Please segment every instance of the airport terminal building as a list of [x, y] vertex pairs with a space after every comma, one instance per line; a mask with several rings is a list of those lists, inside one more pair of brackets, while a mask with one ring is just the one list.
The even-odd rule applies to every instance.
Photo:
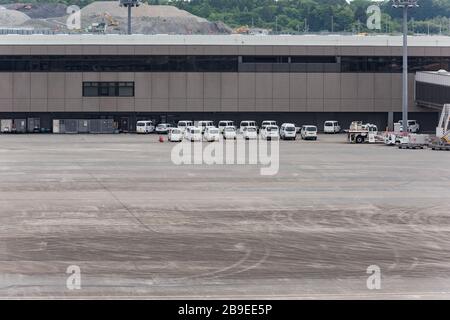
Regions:
[[[52, 119], [114, 119], [115, 126], [124, 131], [133, 131], [137, 120], [152, 119], [158, 122], [176, 122], [180, 120], [273, 120], [322, 126], [324, 120], [339, 120], [345, 128], [353, 120], [372, 122], [383, 128], [401, 117], [402, 38], [395, 36], [354, 36], [320, 35], [290, 36], [196, 35], [4, 35], [0, 40], [0, 119], [39, 119], [41, 128], [52, 128]], [[439, 111], [415, 101], [415, 74], [419, 71], [450, 70], [450, 37], [416, 36], [409, 39], [410, 86], [410, 118], [419, 120], [425, 130], [435, 130]]]

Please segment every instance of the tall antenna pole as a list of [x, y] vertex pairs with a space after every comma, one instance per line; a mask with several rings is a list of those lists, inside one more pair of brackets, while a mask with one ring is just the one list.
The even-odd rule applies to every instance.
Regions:
[[131, 23], [131, 19], [132, 19], [131, 15], [131, 11], [132, 7], [138, 7], [140, 4], [140, 0], [119, 0], [119, 6], [122, 7], [126, 7], [128, 11], [127, 31], [127, 34], [130, 35], [132, 34]]
[[396, 8], [403, 8], [403, 64], [402, 87], [402, 118], [403, 132], [408, 132], [408, 9], [410, 8], [417, 7], [417, 0], [394, 0], [393, 6]]

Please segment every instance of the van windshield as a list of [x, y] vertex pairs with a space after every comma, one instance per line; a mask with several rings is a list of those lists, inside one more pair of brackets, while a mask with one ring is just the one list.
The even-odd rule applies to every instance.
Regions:
[[181, 122], [183, 123], [178, 123], [178, 127], [185, 127], [186, 125], [186, 123]]
[[287, 127], [286, 126], [285, 131], [291, 132], [296, 130], [295, 129], [294, 127], [289, 127], [291, 126]]
[[325, 126], [333, 126], [333, 123], [329, 122], [327, 122], [326, 121]]
[[141, 127], [145, 126], [145, 123], [137, 123], [138, 128], [139, 127]]
[[312, 131], [316, 131], [318, 130], [314, 127], [307, 127], [306, 130], [309, 131], [314, 132]]

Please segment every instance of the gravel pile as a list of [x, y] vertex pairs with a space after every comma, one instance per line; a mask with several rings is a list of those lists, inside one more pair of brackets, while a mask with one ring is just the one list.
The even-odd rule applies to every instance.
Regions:
[[21, 12], [13, 10], [9, 10], [4, 7], [0, 7], [0, 26], [3, 27], [16, 27], [21, 25], [30, 19], [31, 18], [27, 15]]

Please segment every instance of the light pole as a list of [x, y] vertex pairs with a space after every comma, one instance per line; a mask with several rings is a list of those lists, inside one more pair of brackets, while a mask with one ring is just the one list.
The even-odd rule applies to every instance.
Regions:
[[407, 38], [408, 34], [408, 9], [418, 7], [417, 2], [419, 0], [393, 0], [393, 7], [403, 9], [403, 60], [402, 93], [402, 114], [403, 132], [408, 132], [408, 46]]
[[126, 7], [128, 10], [128, 21], [127, 34], [130, 35], [131, 35], [132, 32], [131, 27], [131, 8], [134, 7], [138, 7], [140, 4], [140, 0], [119, 0], [119, 5], [122, 7]]

